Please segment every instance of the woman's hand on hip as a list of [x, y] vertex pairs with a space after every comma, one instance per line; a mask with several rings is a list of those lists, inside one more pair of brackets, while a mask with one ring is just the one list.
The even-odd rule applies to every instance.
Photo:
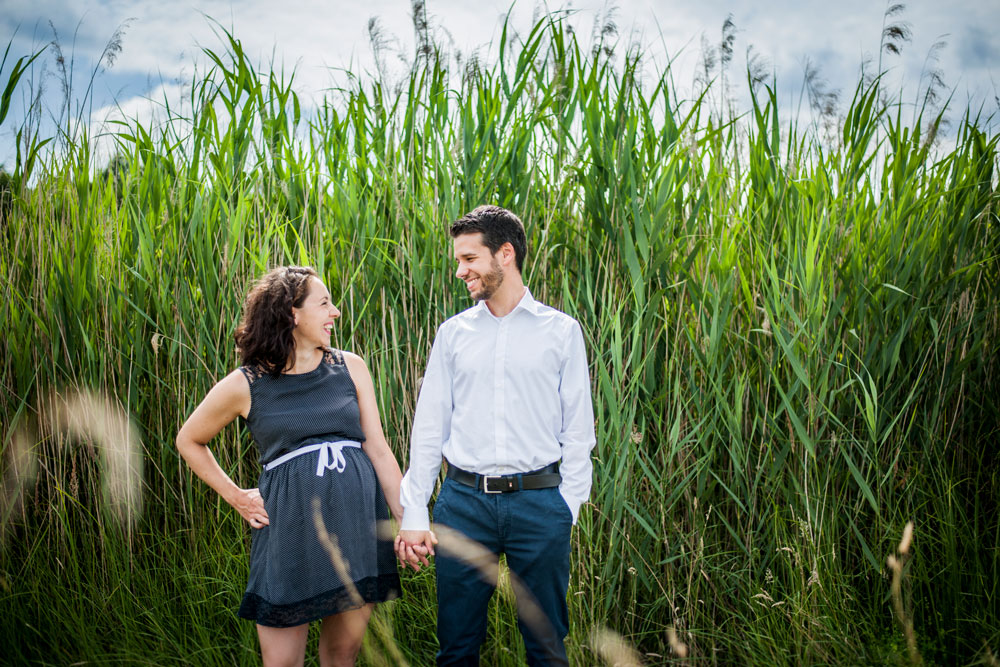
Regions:
[[256, 487], [251, 489], [240, 489], [231, 502], [232, 505], [249, 524], [255, 529], [259, 529], [269, 525], [269, 518], [264, 506], [262, 496]]

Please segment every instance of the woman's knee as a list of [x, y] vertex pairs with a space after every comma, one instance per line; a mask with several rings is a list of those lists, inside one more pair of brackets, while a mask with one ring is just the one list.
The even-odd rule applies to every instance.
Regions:
[[362, 607], [325, 618], [322, 625], [319, 646], [320, 660], [322, 667], [339, 667], [343, 665], [353, 665], [360, 651], [363, 639], [371, 613], [373, 605], [369, 604]]
[[353, 642], [342, 641], [331, 644], [321, 645], [320, 650], [320, 662], [323, 667], [340, 667], [354, 665], [359, 654], [362, 641]]

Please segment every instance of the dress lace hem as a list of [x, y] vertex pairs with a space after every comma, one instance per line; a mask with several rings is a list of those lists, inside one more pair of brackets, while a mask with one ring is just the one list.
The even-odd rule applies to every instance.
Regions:
[[[354, 609], [360, 606], [346, 587], [340, 587], [303, 601], [284, 604], [273, 604], [258, 595], [248, 592], [244, 596], [238, 612], [239, 616], [267, 627], [292, 627], [321, 619], [331, 615]], [[353, 584], [364, 603], [374, 603], [392, 600], [401, 596], [401, 586], [398, 573], [368, 577]]]

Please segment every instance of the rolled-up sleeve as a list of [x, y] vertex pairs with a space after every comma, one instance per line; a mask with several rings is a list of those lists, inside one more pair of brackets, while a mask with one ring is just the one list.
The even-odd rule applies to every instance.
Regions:
[[401, 526], [402, 530], [427, 530], [430, 526], [428, 504], [433, 492], [442, 461], [442, 448], [450, 435], [453, 403], [451, 371], [448, 362], [448, 344], [446, 331], [443, 325], [437, 331], [421, 386], [415, 411], [410, 447], [409, 467], [401, 482], [401, 502], [404, 511]]
[[596, 443], [590, 381], [585, 347], [581, 326], [574, 321], [568, 337], [567, 352], [561, 371], [559, 389], [562, 417], [562, 427], [558, 438], [562, 449], [562, 462], [560, 468], [562, 479], [559, 489], [573, 516], [573, 523], [576, 523], [581, 505], [589, 498], [592, 482], [592, 463], [590, 455]]

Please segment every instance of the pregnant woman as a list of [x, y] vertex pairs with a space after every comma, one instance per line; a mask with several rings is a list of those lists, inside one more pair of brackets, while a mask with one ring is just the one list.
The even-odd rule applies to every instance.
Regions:
[[[374, 603], [399, 597], [400, 586], [388, 521], [390, 508], [398, 522], [402, 510], [399, 501], [400, 469], [384, 438], [371, 376], [361, 357], [329, 348], [331, 328], [340, 313], [314, 269], [294, 266], [275, 268], [257, 282], [246, 299], [244, 315], [235, 336], [243, 365], [217, 383], [185, 422], [177, 437], [177, 448], [192, 470], [237, 510], [253, 529], [249, 580], [238, 615], [256, 622], [264, 665], [303, 665], [309, 622], [322, 620], [319, 647], [321, 665], [351, 665], [356, 659]], [[243, 416], [258, 447], [263, 468], [257, 489], [240, 489], [220, 467], [206, 444], [235, 418]], [[316, 524], [314, 507], [322, 514], [322, 527]]]

